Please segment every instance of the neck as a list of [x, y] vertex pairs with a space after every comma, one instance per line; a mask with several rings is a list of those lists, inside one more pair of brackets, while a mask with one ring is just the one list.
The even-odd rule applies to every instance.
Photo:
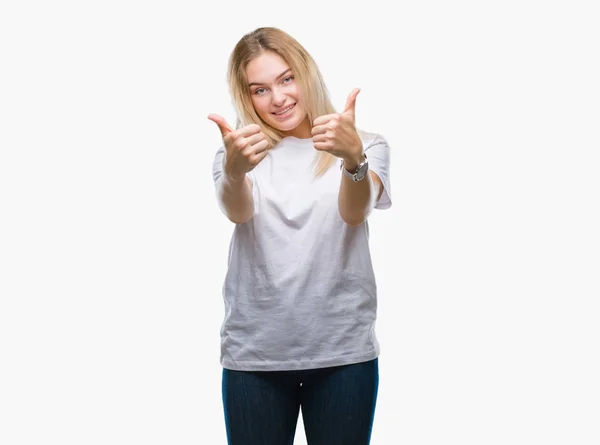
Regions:
[[308, 139], [312, 138], [312, 126], [307, 116], [300, 125], [293, 129], [293, 130], [281, 132], [284, 137], [292, 136], [301, 139]]

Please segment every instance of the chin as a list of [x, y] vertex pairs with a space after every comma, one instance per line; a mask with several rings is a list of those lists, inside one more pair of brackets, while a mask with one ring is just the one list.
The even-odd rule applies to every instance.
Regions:
[[280, 124], [282, 123], [276, 123], [280, 125], [275, 127], [276, 128], [280, 131], [287, 132], [291, 131], [298, 127], [299, 123], [294, 123], [283, 125]]
[[288, 132], [293, 130], [299, 126], [301, 122], [285, 122], [285, 123], [274, 121], [276, 122], [271, 122], [271, 126], [278, 130], [282, 132]]

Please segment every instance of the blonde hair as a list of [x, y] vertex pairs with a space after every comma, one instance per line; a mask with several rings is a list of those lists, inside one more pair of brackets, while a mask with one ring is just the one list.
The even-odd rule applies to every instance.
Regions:
[[[237, 113], [236, 129], [251, 124], [259, 124], [272, 148], [284, 138], [279, 131], [262, 120], [255, 111], [252, 101], [246, 73], [246, 69], [250, 61], [262, 54], [269, 51], [277, 54], [285, 60], [292, 70], [311, 124], [317, 117], [327, 114], [336, 113], [321, 74], [314, 60], [302, 45], [287, 33], [277, 28], [271, 27], [261, 27], [243, 36], [236, 45], [229, 58], [227, 77], [233, 105]], [[313, 160], [315, 177], [321, 176], [335, 163], [337, 158], [329, 153], [320, 150]]]

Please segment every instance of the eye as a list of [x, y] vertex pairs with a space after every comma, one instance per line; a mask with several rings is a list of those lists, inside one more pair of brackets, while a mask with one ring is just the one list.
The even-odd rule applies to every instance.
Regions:
[[291, 80], [295, 77], [293, 76], [289, 76], [283, 79], [283, 83], [287, 83], [291, 82]]
[[255, 90], [255, 94], [259, 95], [263, 94], [263, 93], [265, 89], [263, 88], [259, 88]]

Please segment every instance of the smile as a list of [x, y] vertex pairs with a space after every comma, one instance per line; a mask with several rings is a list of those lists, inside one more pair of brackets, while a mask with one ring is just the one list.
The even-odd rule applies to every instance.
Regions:
[[293, 104], [291, 105], [280, 112], [274, 113], [273, 114], [280, 116], [286, 114], [295, 107], [296, 104]]

